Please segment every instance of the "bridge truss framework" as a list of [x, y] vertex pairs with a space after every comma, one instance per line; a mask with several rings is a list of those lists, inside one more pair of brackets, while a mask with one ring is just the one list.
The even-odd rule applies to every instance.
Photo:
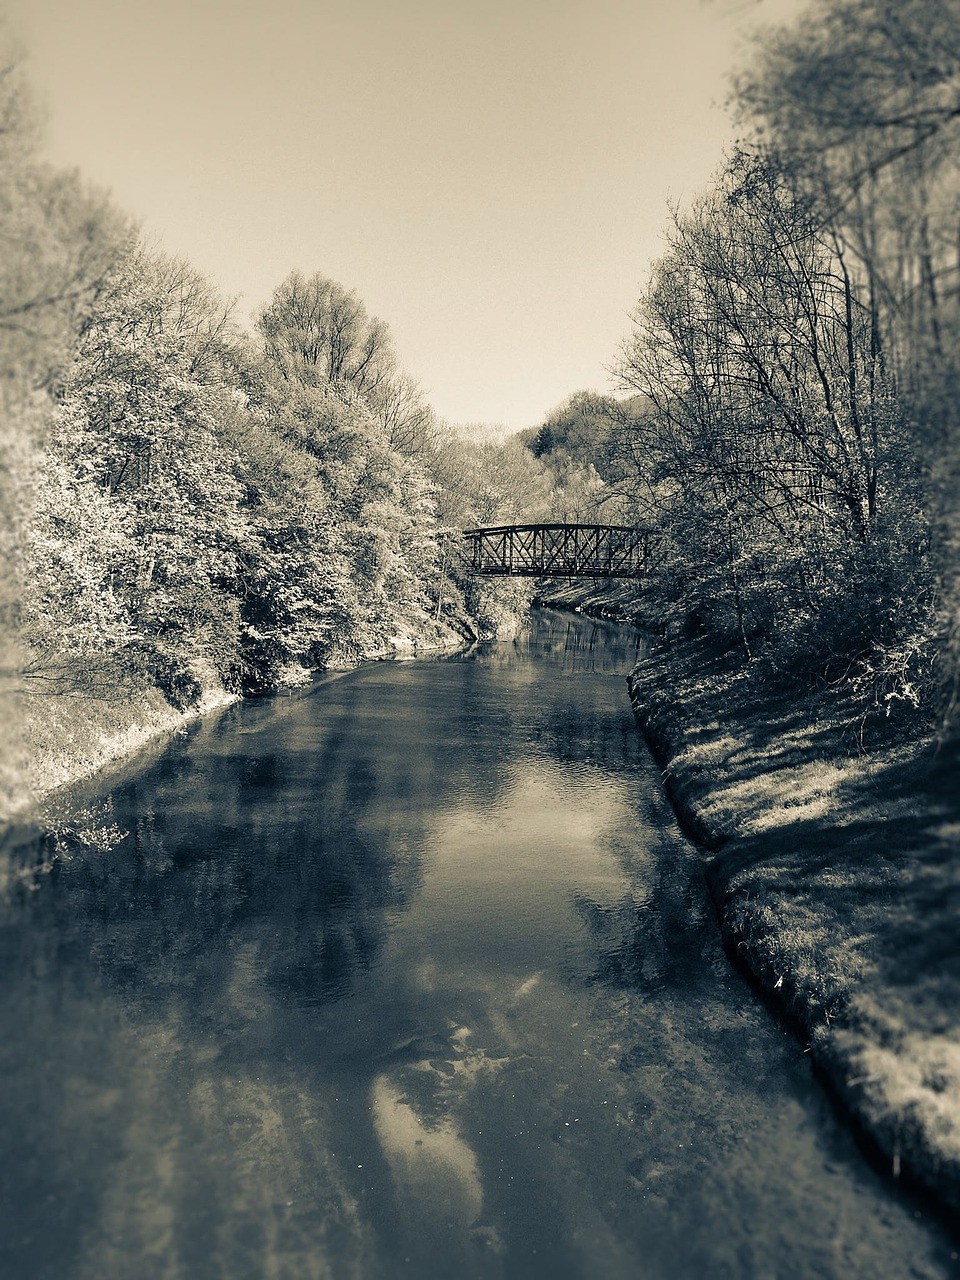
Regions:
[[468, 529], [463, 536], [472, 543], [472, 571], [478, 574], [544, 577], [633, 578], [641, 576], [645, 568], [647, 552], [647, 535], [644, 530], [623, 526], [566, 524], [537, 524]]

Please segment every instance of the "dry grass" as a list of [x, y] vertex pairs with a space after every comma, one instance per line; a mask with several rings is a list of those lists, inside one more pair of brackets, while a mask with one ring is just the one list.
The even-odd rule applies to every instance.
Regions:
[[22, 796], [24, 806], [76, 781], [84, 779], [137, 750], [153, 740], [176, 731], [199, 715], [237, 699], [220, 686], [211, 670], [202, 672], [203, 693], [197, 704], [183, 711], [171, 705], [158, 688], [127, 688], [111, 699], [60, 694], [24, 696], [21, 701], [24, 731], [29, 759], [29, 792]]
[[957, 746], [936, 748], [930, 740], [890, 741], [864, 753], [837, 703], [759, 691], [732, 667], [693, 645], [658, 654], [640, 665], [630, 681], [635, 708], [665, 773], [668, 788], [684, 824], [714, 855], [706, 869], [728, 946], [770, 996], [802, 1026], [818, 1062], [895, 1174], [907, 1173], [953, 1211], [960, 1209], [960, 800]]

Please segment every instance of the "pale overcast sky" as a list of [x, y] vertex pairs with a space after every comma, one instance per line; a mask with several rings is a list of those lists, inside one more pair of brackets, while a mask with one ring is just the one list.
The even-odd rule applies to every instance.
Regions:
[[668, 201], [690, 197], [707, 182], [734, 130], [721, 107], [746, 28], [794, 15], [800, 0], [22, 0], [6, 0], [5, 7], [27, 49], [33, 84], [48, 111], [47, 155], [106, 187], [164, 250], [184, 256], [238, 300], [241, 316], [255, 312], [290, 269], [317, 270], [360, 292], [370, 310], [390, 324], [402, 362], [449, 421], [529, 426], [576, 389], [610, 390], [608, 373], [652, 259], [660, 253]]

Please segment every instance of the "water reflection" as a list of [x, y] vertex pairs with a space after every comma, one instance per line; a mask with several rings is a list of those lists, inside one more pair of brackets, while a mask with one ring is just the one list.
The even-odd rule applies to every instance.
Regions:
[[[37, 894], [19, 893], [20, 918], [5, 916], [3, 924], [38, 939], [56, 938], [69, 950], [94, 956], [98, 975], [147, 1003], [195, 1001], [197, 1011], [222, 1009], [229, 973], [229, 950], [255, 940], [260, 971], [270, 983], [309, 1004], [340, 998], [351, 989], [356, 971], [369, 967], [382, 943], [385, 913], [400, 908], [419, 883], [419, 844], [413, 839], [391, 846], [365, 825], [378, 806], [367, 761], [337, 756], [333, 749], [289, 754], [281, 771], [274, 757], [214, 750], [188, 776], [185, 753], [126, 785], [114, 795], [114, 812], [129, 832], [108, 855], [78, 857], [59, 866]], [[312, 783], [325, 767], [334, 772], [324, 813], [307, 812]], [[251, 775], [273, 778], [269, 793], [248, 784]]]
[[531, 680], [536, 680], [536, 664], [548, 663], [553, 679], [585, 675], [603, 675], [624, 676], [636, 663], [648, 646], [648, 637], [634, 628], [606, 621], [546, 612], [537, 614], [537, 625], [523, 627], [514, 638], [493, 646], [484, 646], [470, 658], [486, 666], [506, 667], [525, 672]]
[[638, 865], [629, 848], [622, 845], [619, 831], [612, 831], [606, 843], [612, 854], [623, 861], [630, 891], [614, 902], [598, 902], [582, 892], [575, 896], [576, 908], [596, 944], [596, 966], [588, 979], [617, 989], [685, 996], [714, 982], [709, 963], [716, 951], [716, 929], [712, 906], [704, 894], [702, 864], [696, 855], [679, 850], [676, 842], [664, 838], [656, 829], [654, 815], [648, 812], [648, 847], [654, 855]]
[[[900, 1275], [906, 1258], [918, 1275], [938, 1275], [938, 1245], [839, 1156], [803, 1080], [806, 1066], [725, 969], [697, 863], [674, 830], [627, 707], [622, 679], [641, 642], [633, 631], [546, 613], [514, 640], [451, 662], [376, 666], [290, 694], [239, 705], [209, 720], [111, 792], [112, 818], [128, 833], [111, 853], [81, 852], [0, 905], [0, 1123], [7, 1157], [0, 1167], [0, 1275], [63, 1280], [201, 1276], [557, 1277], [767, 1274], [773, 1247], [791, 1276]], [[824, 1176], [825, 1151], [842, 1172]]]

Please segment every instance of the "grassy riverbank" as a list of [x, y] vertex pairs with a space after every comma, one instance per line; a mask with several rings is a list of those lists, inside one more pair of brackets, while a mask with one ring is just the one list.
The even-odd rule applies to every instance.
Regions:
[[[129, 683], [103, 696], [58, 692], [24, 695], [20, 702], [18, 789], [9, 806], [11, 817], [36, 811], [41, 825], [54, 825], [62, 819], [57, 793], [114, 765], [151, 742], [177, 732], [196, 718], [236, 700], [240, 695], [225, 689], [211, 668], [196, 671], [199, 694], [187, 707], [173, 705], [159, 688]], [[421, 614], [399, 617], [388, 641], [363, 654], [332, 656], [329, 669], [347, 669], [364, 660], [404, 659], [430, 652], [453, 651], [468, 642], [461, 631]], [[277, 687], [304, 682], [311, 677], [309, 670], [297, 666], [284, 673]]]
[[634, 709], [664, 773], [671, 800], [690, 834], [711, 852], [707, 873], [728, 948], [768, 996], [798, 1024], [821, 1071], [891, 1172], [925, 1187], [948, 1211], [960, 1211], [960, 866], [960, 804], [957, 747], [889, 736], [866, 752], [851, 708], [823, 698], [763, 692], [736, 666], [696, 642], [660, 649], [639, 665], [629, 680]]
[[188, 723], [210, 711], [236, 700], [237, 696], [213, 681], [206, 683], [198, 700], [185, 708], [174, 707], [157, 687], [119, 690], [114, 698], [55, 694], [30, 698], [23, 718], [30, 774], [29, 795], [36, 799], [92, 775], [160, 737], [174, 733]]

